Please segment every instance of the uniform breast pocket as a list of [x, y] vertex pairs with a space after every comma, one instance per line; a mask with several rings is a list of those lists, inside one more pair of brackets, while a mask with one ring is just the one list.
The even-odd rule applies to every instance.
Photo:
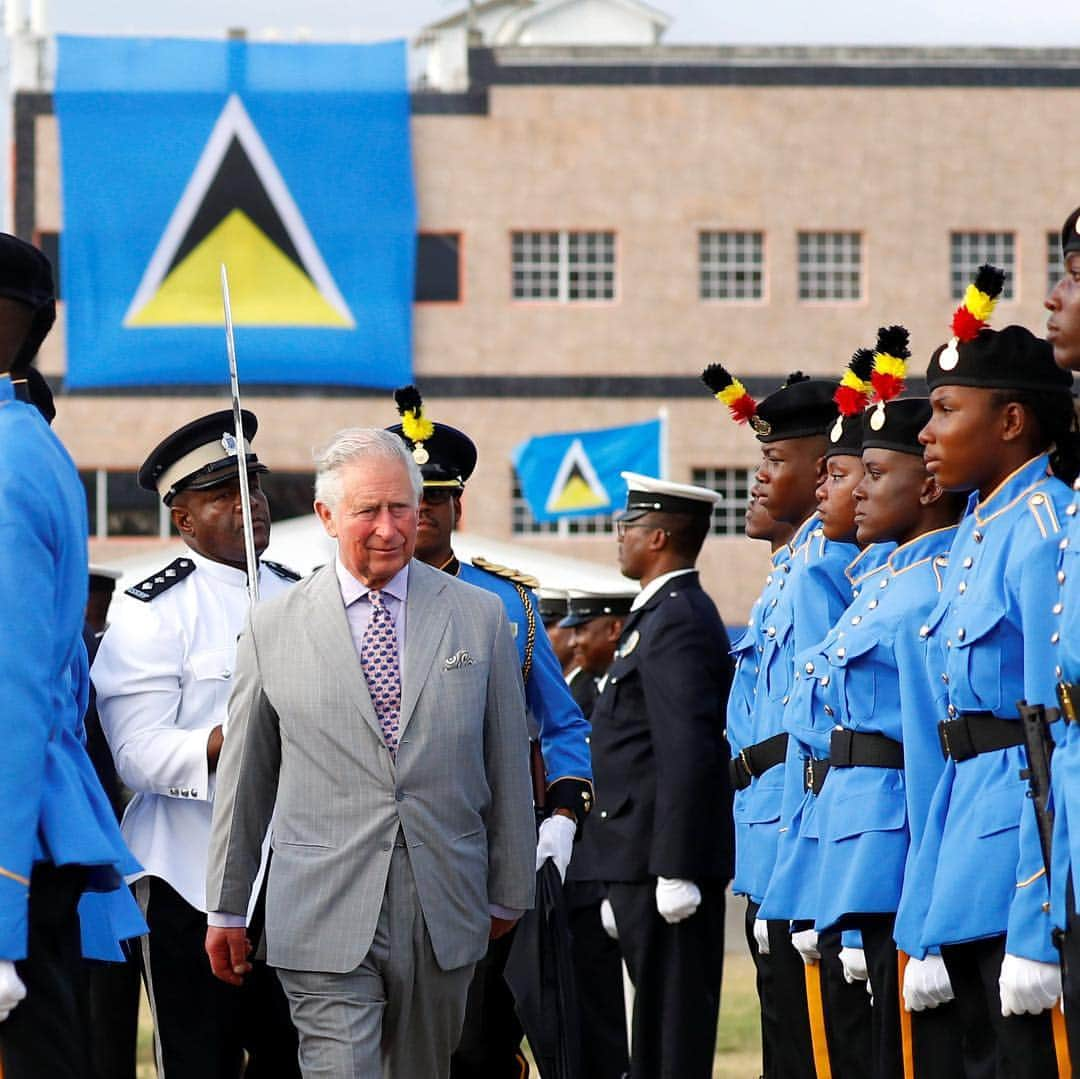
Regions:
[[780, 701], [789, 693], [793, 672], [790, 642], [792, 627], [791, 623], [777, 625], [773, 623], [765, 628], [764, 683], [768, 697], [774, 701]]
[[219, 648], [193, 653], [189, 658], [189, 663], [194, 679], [201, 681], [219, 681], [226, 682], [232, 678], [235, 655], [233, 648]]
[[1005, 657], [1002, 645], [1004, 613], [1002, 606], [977, 605], [973, 604], [946, 624], [947, 638], [956, 654], [959, 665], [965, 676], [969, 688], [981, 709], [994, 712], [1003, 706], [1003, 664]]
[[833, 676], [842, 684], [842, 701], [849, 721], [858, 726], [874, 715], [878, 702], [878, 678], [877, 664], [873, 654], [879, 643], [876, 637], [868, 637], [832, 647], [829, 652], [829, 661]]
[[604, 693], [618, 694], [625, 692], [629, 684], [636, 678], [638, 671], [638, 661], [635, 655], [616, 658], [609, 670], [604, 687]]

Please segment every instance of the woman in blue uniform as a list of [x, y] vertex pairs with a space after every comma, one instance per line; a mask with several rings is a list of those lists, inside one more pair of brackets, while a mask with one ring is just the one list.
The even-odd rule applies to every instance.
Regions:
[[939, 947], [950, 977], [964, 1036], [992, 1044], [999, 1075], [1045, 1077], [1057, 1074], [1050, 1013], [1061, 989], [1056, 956], [1051, 940], [1045, 873], [1036, 843], [1025, 842], [1024, 829], [1035, 835], [1020, 773], [1027, 763], [1015, 703], [1023, 697], [1036, 704], [1053, 662], [1051, 614], [1044, 594], [1070, 497], [1069, 487], [1054, 475], [1053, 446], [1073, 425], [1070, 378], [1055, 367], [1049, 345], [1018, 325], [995, 332], [985, 327], [1005, 274], [988, 266], [982, 268], [953, 319], [953, 339], [933, 352], [927, 372], [933, 415], [921, 435], [928, 470], [946, 491], [971, 491], [966, 515], [958, 530], [939, 602], [919, 632], [925, 642], [928, 674], [945, 688], [945, 717], [938, 727], [945, 760], [915, 863], [905, 882], [901, 916], [904, 926], [918, 925], [918, 942], [898, 941], [918, 957]]

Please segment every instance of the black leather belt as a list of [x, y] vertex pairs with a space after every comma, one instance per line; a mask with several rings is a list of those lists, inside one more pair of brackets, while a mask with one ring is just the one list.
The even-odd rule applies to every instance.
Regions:
[[847, 729], [837, 729], [831, 733], [829, 763], [831, 767], [867, 766], [894, 769], [904, 769], [903, 744], [880, 733], [859, 732]]
[[1060, 707], [1060, 715], [1067, 723], [1076, 722], [1080, 716], [1080, 684], [1060, 682], [1057, 686], [1057, 695]]
[[938, 724], [939, 738], [944, 756], [951, 757], [958, 762], [970, 759], [984, 753], [1024, 744], [1023, 724], [1014, 720], [1004, 720], [988, 712], [971, 712]]
[[812, 791], [815, 796], [819, 794], [823, 786], [831, 763], [826, 759], [806, 758], [803, 763], [804, 779], [804, 791]]
[[786, 732], [781, 733], [745, 748], [729, 761], [729, 776], [733, 790], [740, 791], [749, 787], [752, 779], [762, 775], [785, 760], [788, 736]]

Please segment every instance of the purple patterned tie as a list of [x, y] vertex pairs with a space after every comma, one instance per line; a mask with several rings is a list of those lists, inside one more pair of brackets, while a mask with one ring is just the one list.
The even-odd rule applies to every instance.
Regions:
[[360, 662], [387, 746], [394, 758], [398, 746], [401, 697], [401, 683], [398, 658], [398, 649], [393, 618], [379, 590], [372, 590], [367, 593], [372, 606], [372, 613], [361, 642]]

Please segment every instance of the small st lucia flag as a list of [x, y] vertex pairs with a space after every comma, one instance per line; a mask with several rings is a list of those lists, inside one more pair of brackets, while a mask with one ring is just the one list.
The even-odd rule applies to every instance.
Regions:
[[658, 476], [660, 464], [661, 421], [657, 419], [634, 425], [536, 436], [517, 446], [512, 458], [523, 494], [536, 521], [546, 521], [614, 512], [625, 504], [626, 486], [619, 473], [624, 470]]

